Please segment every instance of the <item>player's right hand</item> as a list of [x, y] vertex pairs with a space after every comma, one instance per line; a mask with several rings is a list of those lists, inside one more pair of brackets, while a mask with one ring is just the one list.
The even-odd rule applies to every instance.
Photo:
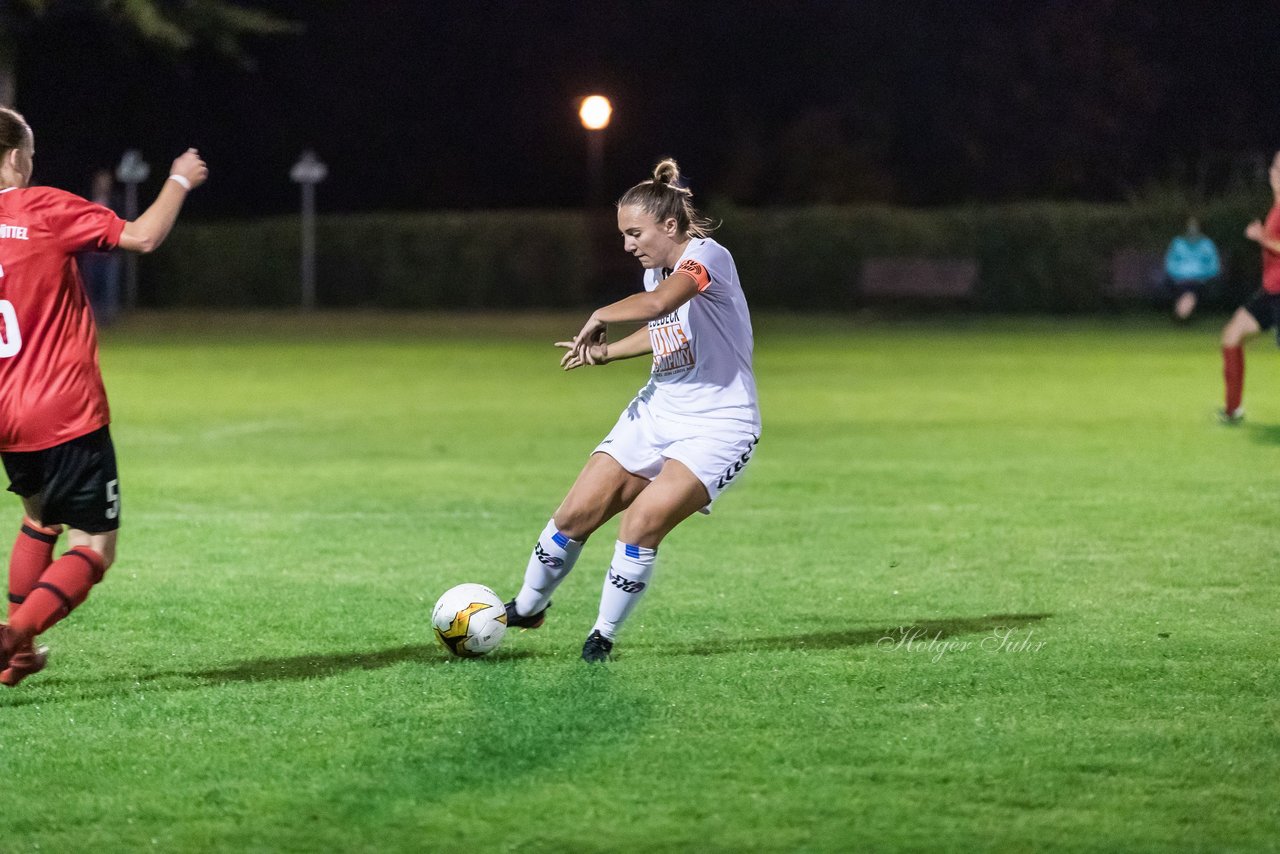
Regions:
[[173, 162], [170, 173], [180, 175], [189, 181], [193, 189], [203, 184], [207, 179], [209, 172], [207, 165], [199, 155], [195, 148], [189, 148]]
[[593, 347], [598, 347], [606, 341], [607, 324], [598, 317], [597, 313], [593, 313], [574, 339], [573, 345], [580, 357], [590, 364], [595, 364], [587, 352]]
[[607, 361], [607, 344], [603, 342], [580, 348], [570, 341], [555, 342], [555, 346], [567, 349], [561, 360], [561, 367], [566, 371], [586, 365], [601, 365]]

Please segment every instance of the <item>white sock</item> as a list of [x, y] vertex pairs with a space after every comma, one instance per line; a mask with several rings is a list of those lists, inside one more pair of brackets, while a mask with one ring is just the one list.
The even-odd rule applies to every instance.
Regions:
[[515, 599], [517, 612], [524, 616], [532, 615], [546, 608], [553, 592], [572, 569], [583, 547], [583, 543], [572, 539], [559, 532], [554, 519], [548, 523], [532, 551], [521, 588]]
[[615, 546], [614, 557], [603, 587], [598, 617], [594, 629], [612, 641], [623, 623], [634, 609], [648, 586], [656, 564], [657, 550], [631, 545], [618, 541]]

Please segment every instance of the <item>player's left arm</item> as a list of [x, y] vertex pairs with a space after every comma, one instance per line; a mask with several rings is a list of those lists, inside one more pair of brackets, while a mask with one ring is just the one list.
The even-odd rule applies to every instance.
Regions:
[[611, 323], [647, 322], [671, 313], [690, 300], [710, 284], [710, 279], [703, 264], [686, 261], [652, 291], [634, 294], [595, 311], [573, 340], [574, 351], [581, 352], [587, 347], [603, 342], [607, 325]]
[[170, 175], [181, 177], [185, 183], [167, 179], [155, 201], [136, 220], [125, 223], [118, 246], [125, 250], [145, 254], [153, 251], [163, 243], [175, 223], [188, 192], [204, 183], [208, 175], [208, 168], [195, 149], [189, 149], [172, 163]]

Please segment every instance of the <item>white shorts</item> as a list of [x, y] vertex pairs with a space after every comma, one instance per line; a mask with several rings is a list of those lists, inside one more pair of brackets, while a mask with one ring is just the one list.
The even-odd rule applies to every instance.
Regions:
[[676, 460], [688, 468], [706, 487], [710, 500], [702, 512], [710, 512], [711, 503], [739, 477], [752, 457], [759, 436], [749, 428], [736, 422], [726, 422], [711, 429], [704, 429], [664, 419], [652, 412], [646, 401], [636, 398], [623, 412], [612, 430], [593, 452], [609, 454], [629, 473], [651, 480], [657, 476], [666, 460]]

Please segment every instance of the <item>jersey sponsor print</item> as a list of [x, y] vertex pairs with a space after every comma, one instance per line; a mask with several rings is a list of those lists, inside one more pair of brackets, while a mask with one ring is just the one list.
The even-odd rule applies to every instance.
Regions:
[[690, 341], [678, 311], [652, 321], [648, 325], [653, 354], [653, 362], [652, 373], [657, 376], [664, 376], [693, 367], [694, 357]]
[[753, 334], [748, 308], [731, 254], [710, 237], [691, 240], [673, 269], [650, 269], [645, 274], [645, 289], [652, 292], [667, 276], [683, 274], [693, 278], [698, 290], [692, 298], [672, 312], [647, 324], [653, 356], [652, 370], [648, 384], [639, 392], [638, 399], [647, 402], [652, 410], [669, 420], [692, 424], [736, 422], [742, 429], [758, 434], [760, 418], [752, 366]]

